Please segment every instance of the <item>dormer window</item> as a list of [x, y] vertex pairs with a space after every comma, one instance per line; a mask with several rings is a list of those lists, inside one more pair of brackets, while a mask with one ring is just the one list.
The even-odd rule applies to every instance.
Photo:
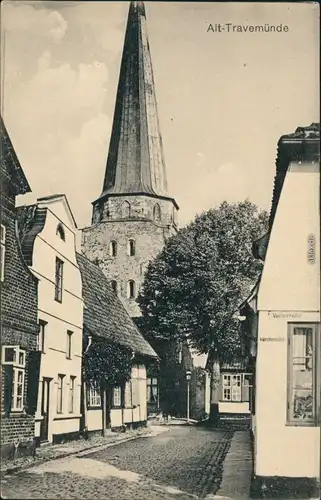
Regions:
[[61, 223], [57, 225], [56, 235], [58, 235], [59, 236], [61, 240], [65, 241], [65, 232], [62, 224]]
[[135, 241], [132, 239], [131, 238], [128, 242], [128, 255], [130, 256], [134, 256], [135, 254]]
[[113, 240], [112, 240], [109, 245], [109, 250], [110, 256], [115, 257], [117, 256], [117, 242]]

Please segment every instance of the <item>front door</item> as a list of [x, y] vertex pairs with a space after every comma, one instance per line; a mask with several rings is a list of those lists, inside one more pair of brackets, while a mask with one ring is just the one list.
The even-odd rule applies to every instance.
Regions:
[[41, 423], [40, 432], [40, 436], [41, 442], [49, 441], [48, 440], [49, 415], [50, 409], [50, 385], [51, 379], [47, 378], [43, 379], [42, 387], [41, 410], [42, 419]]

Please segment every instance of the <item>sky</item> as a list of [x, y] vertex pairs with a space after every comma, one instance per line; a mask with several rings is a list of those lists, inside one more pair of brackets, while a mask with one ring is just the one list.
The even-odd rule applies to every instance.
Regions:
[[[269, 211], [272, 194], [277, 141], [281, 135], [319, 120], [318, 49], [318, 5], [311, 3], [206, 3], [146, 2], [147, 23], [170, 192], [180, 206], [179, 223], [182, 227], [201, 212], [226, 200], [232, 202], [247, 198]], [[79, 227], [90, 225], [91, 203], [101, 192], [109, 143], [120, 62], [129, 2], [27, 1], [4, 1], [1, 5], [2, 67], [3, 94], [2, 113], [16, 151], [32, 189], [32, 194], [20, 198], [19, 203], [31, 203], [38, 197], [56, 193], [66, 193]], [[214, 32], [208, 26], [223, 23], [286, 25], [289, 31], [280, 33]]]

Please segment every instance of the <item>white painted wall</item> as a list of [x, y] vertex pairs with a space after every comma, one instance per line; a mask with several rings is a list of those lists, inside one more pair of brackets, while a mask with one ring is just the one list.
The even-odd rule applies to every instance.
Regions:
[[[260, 476], [319, 477], [320, 468], [320, 428], [314, 427], [291, 426], [286, 424], [287, 400], [287, 342], [288, 322], [320, 322], [320, 258], [319, 185], [320, 179], [319, 166], [293, 163], [290, 167], [285, 180], [271, 234], [258, 295], [258, 339], [256, 377], [256, 411], [254, 431], [255, 435], [255, 473]], [[310, 233], [315, 236], [315, 264], [308, 263], [308, 237]]]
[[[49, 441], [53, 440], [51, 435], [79, 431], [80, 415], [81, 374], [82, 348], [83, 306], [81, 275], [76, 260], [75, 245], [76, 229], [68, 207], [63, 197], [38, 204], [48, 208], [45, 226], [35, 239], [32, 271], [39, 280], [38, 295], [38, 311], [39, 319], [47, 322], [45, 330], [45, 351], [41, 358], [38, 403], [36, 418], [36, 437], [40, 434], [42, 381], [44, 377], [52, 378], [50, 385], [50, 402]], [[55, 301], [55, 268], [56, 256], [64, 262], [62, 303]], [[63, 414], [57, 414], [57, 396], [58, 374], [65, 374], [63, 394]], [[70, 381], [71, 376], [75, 376], [74, 407], [73, 413], [69, 413]], [[67, 359], [67, 330], [72, 331], [72, 354], [71, 359]], [[62, 223], [65, 233], [65, 242], [56, 233], [58, 223]]]
[[249, 408], [249, 403], [247, 402], [219, 402], [219, 412], [222, 413], [239, 414], [237, 413], [248, 414], [250, 413]]

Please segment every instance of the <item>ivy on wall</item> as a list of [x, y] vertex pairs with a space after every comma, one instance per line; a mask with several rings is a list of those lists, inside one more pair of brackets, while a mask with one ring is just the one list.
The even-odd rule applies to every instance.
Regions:
[[90, 346], [86, 353], [84, 348], [83, 373], [85, 380], [110, 385], [123, 384], [131, 378], [131, 370], [134, 353], [131, 349], [120, 345], [114, 342], [99, 338], [94, 337]]

